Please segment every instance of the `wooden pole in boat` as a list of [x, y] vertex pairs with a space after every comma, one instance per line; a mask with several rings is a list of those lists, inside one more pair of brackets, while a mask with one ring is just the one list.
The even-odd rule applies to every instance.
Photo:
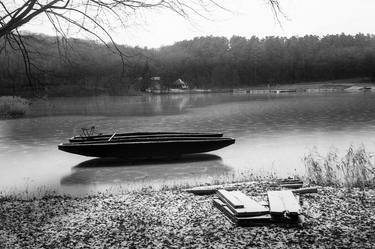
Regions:
[[111, 140], [116, 134], [116, 132], [114, 132], [112, 136], [107, 140], [110, 141], [111, 141]]

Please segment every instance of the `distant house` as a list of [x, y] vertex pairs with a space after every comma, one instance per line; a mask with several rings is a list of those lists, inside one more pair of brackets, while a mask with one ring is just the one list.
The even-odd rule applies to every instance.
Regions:
[[177, 80], [172, 83], [170, 88], [175, 89], [185, 90], [189, 89], [189, 88], [188, 84], [183, 81], [184, 80], [179, 79]]
[[177, 79], [177, 80], [167, 85], [163, 84], [161, 80], [161, 77], [157, 76], [153, 76], [155, 77], [150, 77], [148, 88], [145, 89], [146, 92], [153, 93], [185, 93], [190, 91], [189, 85], [181, 79]]

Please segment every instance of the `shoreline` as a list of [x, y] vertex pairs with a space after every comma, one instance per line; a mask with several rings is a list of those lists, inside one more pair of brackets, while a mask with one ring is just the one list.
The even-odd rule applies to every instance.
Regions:
[[[375, 217], [373, 211], [375, 207], [375, 189], [360, 190], [355, 187], [349, 191], [345, 188], [319, 187], [318, 193], [304, 195], [302, 208], [306, 218], [304, 228], [299, 228], [276, 225], [270, 225], [244, 228], [233, 226], [212, 204], [212, 196], [197, 196], [185, 192], [181, 189], [154, 190], [146, 189], [117, 195], [109, 194], [100, 194], [83, 197], [75, 197], [52, 195], [36, 199], [24, 200], [9, 196], [0, 197], [0, 248], [33, 247], [87, 247], [170, 248], [227, 248], [231, 247], [242, 248], [248, 247], [261, 248], [331, 248], [335, 247], [358, 248], [371, 248], [375, 242]], [[266, 190], [280, 189], [267, 180], [249, 183], [239, 183], [238, 189], [259, 201], [266, 200]]]
[[[57, 97], [84, 97], [107, 96], [139, 96], [147, 94], [196, 94], [219, 93], [234, 92], [243, 90], [252, 91], [256, 94], [262, 93], [264, 92], [255, 92], [258, 90], [268, 90], [274, 93], [278, 90], [292, 90], [298, 92], [317, 92], [318, 88], [321, 92], [336, 91], [341, 91], [352, 86], [367, 87], [375, 88], [375, 82], [365, 77], [361, 78], [354, 78], [333, 80], [313, 81], [290, 83], [275, 83], [270, 84], [262, 83], [249, 86], [250, 85], [239, 85], [228, 87], [220, 88], [210, 87], [203, 87], [192, 88], [187, 90], [173, 89], [177, 91], [162, 91], [160, 90], [155, 92], [135, 90], [127, 91], [117, 91], [112, 94], [103, 88], [102, 91], [94, 91], [89, 94], [79, 94], [77, 95], [65, 94], [63, 89], [57, 94], [45, 92], [43, 96], [35, 97], [35, 93], [27, 93], [19, 94], [29, 99], [37, 98], [38, 99], [45, 99]], [[8, 96], [11, 94], [3, 94], [2, 96]], [[94, 89], [86, 89], [90, 91]]]
[[189, 94], [198, 94], [221, 93], [246, 94], [270, 94], [293, 93], [314, 93], [337, 92], [342, 92], [344, 91], [353, 92], [370, 91], [375, 92], [375, 82], [366, 82], [366, 80], [356, 79], [349, 79], [347, 80], [319, 81], [317, 82], [304, 82], [284, 84], [262, 84], [251, 86], [241, 86], [228, 88], [196, 89], [181, 90], [175, 89], [171, 89], [171, 91], [167, 90], [157, 90], [153, 91], [151, 90], [144, 92], [140, 92], [140, 94], [170, 95]]
[[[72, 98], [118, 97], [132, 97], [136, 96], [140, 97], [155, 96], [201, 95], [203, 96], [207, 94], [226, 94], [239, 95], [270, 96], [294, 94], [315, 94], [338, 93], [368, 93], [375, 92], [375, 83], [368, 82], [368, 83], [352, 81], [348, 80], [349, 81], [335, 81], [323, 82], [301, 83], [297, 83], [281, 85], [276, 84], [271, 86], [267, 85], [250, 86], [236, 87], [238, 88], [200, 89], [196, 90], [192, 89], [184, 91], [172, 92], [142, 92], [140, 91], [136, 93], [120, 95], [107, 95], [109, 94], [86, 96], [68, 96], [62, 97], [67, 99]], [[50, 99], [61, 98], [61, 97], [51, 96], [47, 96], [39, 98], [29, 98], [25, 99], [20, 97], [2, 96], [1, 98], [14, 98], [24, 100], [25, 103], [21, 107], [18, 103], [11, 105], [7, 103], [8, 107], [4, 109], [9, 110], [15, 109], [15, 114], [9, 114], [0, 110], [0, 120], [14, 119], [26, 117], [30, 117], [29, 110], [31, 105], [41, 102], [49, 103]]]

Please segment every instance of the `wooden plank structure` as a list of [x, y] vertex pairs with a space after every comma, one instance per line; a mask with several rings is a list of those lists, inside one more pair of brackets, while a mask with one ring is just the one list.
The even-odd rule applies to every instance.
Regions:
[[270, 212], [272, 215], [281, 216], [286, 215], [286, 214], [291, 217], [293, 216], [297, 216], [300, 214], [301, 210], [301, 206], [300, 206], [298, 201], [292, 192], [293, 191], [286, 190], [282, 190], [284, 191], [269, 191], [267, 192], [269, 203]]
[[[264, 205], [262, 205], [240, 191], [235, 191], [217, 190], [217, 198], [214, 198], [213, 205], [221, 211], [230, 221], [239, 226], [255, 226], [273, 223], [277, 223], [297, 225], [301, 225], [303, 218], [301, 214], [301, 206], [291, 190], [273, 191], [267, 191], [268, 199], [268, 203], [269, 208]], [[308, 188], [304, 190], [308, 192], [312, 189]]]
[[218, 189], [217, 194], [221, 200], [222, 200], [231, 206], [231, 207], [235, 209], [238, 208], [244, 208], [244, 205], [242, 201], [240, 200], [234, 195], [230, 192], [225, 190], [219, 190]]
[[228, 206], [233, 212], [236, 216], [241, 217], [249, 217], [262, 215], [269, 214], [269, 209], [260, 204], [248, 196], [243, 193], [239, 191], [231, 191], [230, 194], [236, 198], [239, 202], [243, 204], [243, 208], [234, 208], [233, 206], [229, 205]]

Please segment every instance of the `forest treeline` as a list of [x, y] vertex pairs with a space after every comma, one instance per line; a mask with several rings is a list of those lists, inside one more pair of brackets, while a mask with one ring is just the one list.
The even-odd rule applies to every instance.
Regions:
[[7, 95], [11, 94], [26, 95], [33, 89], [52, 96], [61, 95], [125, 94], [145, 89], [148, 85], [150, 77], [160, 76], [162, 84], [169, 84], [179, 78], [189, 83], [191, 87], [208, 88], [226, 88], [281, 84], [314, 81], [321, 81], [363, 77], [375, 79], [375, 36], [368, 34], [347, 35], [343, 34], [320, 37], [311, 35], [300, 37], [273, 37], [259, 38], [254, 36], [250, 38], [234, 36], [229, 39], [222, 37], [199, 37], [156, 49], [122, 46], [118, 47], [125, 56], [123, 63], [120, 56], [98, 42], [78, 39], [66, 39], [41, 35], [30, 34], [24, 36], [24, 42], [29, 51], [32, 72], [30, 76], [25, 73], [24, 62], [21, 53], [8, 47], [0, 56], [0, 95]]

